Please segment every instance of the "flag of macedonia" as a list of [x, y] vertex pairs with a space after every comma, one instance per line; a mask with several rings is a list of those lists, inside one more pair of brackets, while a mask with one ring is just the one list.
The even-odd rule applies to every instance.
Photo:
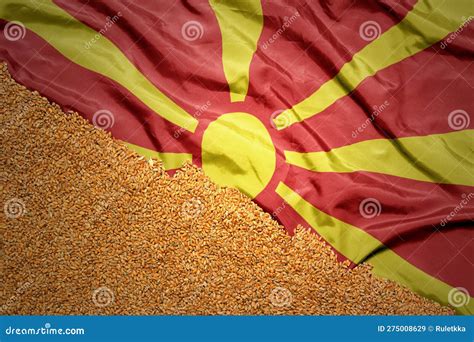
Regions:
[[61, 105], [64, 109], [76, 111], [144, 156], [161, 159], [168, 170], [178, 169], [186, 160], [195, 163], [217, 184], [239, 188], [282, 223], [290, 232], [299, 224], [312, 228], [341, 254], [355, 264], [365, 261], [373, 265], [375, 273], [396, 281], [425, 296], [457, 308], [459, 312], [473, 314], [474, 212], [474, 130], [469, 116], [474, 112], [472, 97], [474, 82], [474, 26], [472, 22], [474, 7], [471, 0], [337, 1], [284, 0], [278, 1], [135, 1], [1, 0], [0, 5], [0, 58], [6, 60], [15, 79]]

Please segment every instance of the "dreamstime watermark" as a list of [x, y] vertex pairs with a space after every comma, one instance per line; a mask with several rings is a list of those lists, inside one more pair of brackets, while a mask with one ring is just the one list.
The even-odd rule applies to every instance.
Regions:
[[281, 202], [283, 203], [272, 212], [272, 217], [274, 218], [278, 217], [278, 215], [282, 212], [283, 212], [286, 207], [286, 206], [285, 202]]
[[92, 122], [95, 127], [106, 130], [110, 128], [114, 125], [115, 121], [115, 117], [111, 111], [104, 109], [102, 109], [95, 112], [92, 119]]
[[[286, 208], [286, 202], [284, 201], [282, 201], [280, 205], [271, 213], [271, 215], [273, 218], [277, 218]], [[288, 199], [291, 201], [292, 200], [299, 200], [302, 196], [303, 190], [299, 187], [293, 189], [294, 192], [292, 193]]]
[[[208, 99], [204, 105], [198, 106], [195, 107], [195, 112], [193, 113], [193, 117], [195, 118], [199, 118], [202, 114], [210, 108], [211, 104], [211, 103]], [[186, 130], [183, 128], [181, 127], [174, 131], [173, 136], [176, 139], [180, 138], [180, 137]]]
[[448, 302], [451, 306], [459, 308], [468, 304], [470, 300], [470, 295], [467, 289], [466, 289], [462, 287], [457, 287], [451, 289], [448, 294]]
[[50, 323], [45, 323], [44, 327], [36, 328], [18, 328], [10, 326], [5, 329], [5, 334], [8, 335], [85, 335], [85, 328], [53, 328]]
[[389, 101], [386, 100], [385, 102], [378, 106], [376, 105], [372, 106], [373, 110], [370, 116], [358, 127], [352, 133], [352, 138], [355, 138], [367, 128], [382, 112], [386, 110], [386, 108], [390, 105]]
[[24, 25], [22, 22], [16, 21], [11, 21], [7, 23], [6, 24], [3, 31], [5, 38], [10, 41], [16, 41], [20, 40], [24, 38], [26, 34], [26, 30]]
[[289, 113], [284, 110], [275, 110], [270, 116], [270, 122], [271, 126], [275, 129], [283, 129], [289, 126], [291, 122], [290, 121]]
[[26, 209], [25, 204], [23, 200], [18, 198], [12, 198], [5, 202], [4, 207], [4, 213], [7, 218], [14, 219], [18, 218], [24, 215], [26, 211]]
[[441, 41], [440, 46], [441, 49], [444, 49], [458, 37], [463, 31], [472, 21], [474, 18], [473, 16], [469, 16], [468, 18], [464, 17], [461, 18], [462, 22], [462, 23], [459, 28], [455, 31], [449, 34], [449, 36], [445, 39]]
[[110, 305], [114, 302], [114, 295], [113, 291], [108, 288], [104, 286], [105, 287], [100, 287], [94, 290], [92, 294], [92, 300], [95, 305], [99, 307], [106, 307]]
[[183, 203], [181, 212], [183, 217], [187, 219], [192, 219], [196, 218], [201, 215], [201, 214], [204, 210], [204, 205], [200, 200], [196, 198], [193, 198]]
[[27, 281], [15, 291], [15, 294], [10, 297], [6, 302], [7, 303], [3, 304], [0, 308], [0, 313], [4, 312], [5, 311], [15, 303], [21, 295], [22, 295], [26, 292], [28, 288], [30, 288], [32, 284], [28, 281]]
[[183, 38], [187, 41], [195, 41], [202, 38], [204, 33], [204, 29], [201, 23], [197, 21], [191, 20], [193, 21], [188, 21], [182, 25], [181, 30], [181, 34]]
[[298, 11], [297, 10], [294, 14], [289, 17], [285, 16], [284, 19], [283, 23], [273, 35], [269, 38], [262, 44], [260, 46], [264, 49], [266, 49], [278, 39], [282, 36], [285, 31], [293, 24], [300, 15]]
[[359, 206], [359, 211], [360, 213], [364, 218], [371, 219], [381, 214], [382, 208], [381, 204], [377, 199], [373, 198], [367, 198], [362, 201], [361, 202]]
[[459, 212], [463, 210], [466, 205], [474, 198], [474, 193], [470, 192], [472, 193], [466, 194], [462, 194], [462, 200], [456, 206], [445, 218], [441, 220], [440, 225], [443, 227], [456, 216]]
[[378, 38], [381, 34], [381, 26], [375, 21], [370, 20], [372, 21], [367, 21], [361, 24], [359, 28], [359, 35], [363, 40], [368, 41], [372, 41]]
[[286, 288], [282, 287], [275, 287], [271, 292], [269, 298], [272, 305], [276, 307], [281, 307], [290, 306], [292, 302], [293, 298], [291, 291]]
[[99, 41], [112, 26], [115, 25], [118, 20], [122, 17], [122, 14], [119, 10], [116, 14], [111, 17], [109, 16], [106, 17], [106, 22], [102, 28], [95, 34], [93, 38], [92, 38], [88, 41], [84, 43], [84, 48], [89, 49], [98, 41]]
[[448, 115], [448, 124], [451, 129], [456, 130], [462, 130], [467, 128], [470, 124], [470, 116], [465, 110], [457, 109], [453, 111]]

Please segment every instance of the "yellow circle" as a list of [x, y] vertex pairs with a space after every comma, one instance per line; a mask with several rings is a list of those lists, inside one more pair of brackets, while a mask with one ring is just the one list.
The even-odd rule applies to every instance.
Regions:
[[223, 115], [209, 125], [203, 135], [202, 146], [202, 166], [205, 173], [215, 182], [220, 185], [238, 188], [252, 198], [256, 197], [266, 186], [274, 173], [276, 162], [275, 150], [270, 135], [261, 121], [254, 116], [247, 113], [237, 112]]

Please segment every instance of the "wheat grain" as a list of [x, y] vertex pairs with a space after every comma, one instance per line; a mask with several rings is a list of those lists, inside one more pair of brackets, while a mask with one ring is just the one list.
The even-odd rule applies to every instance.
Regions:
[[341, 314], [453, 314], [452, 310], [422, 297], [390, 281], [373, 276], [368, 265], [361, 265], [352, 270], [337, 261], [335, 254], [316, 236], [299, 227], [292, 238], [271, 217], [238, 191], [216, 186], [196, 167], [187, 165], [170, 178], [158, 162], [150, 163], [134, 154], [107, 133], [94, 127], [76, 114], [64, 114], [58, 105], [50, 103], [36, 92], [29, 91], [12, 80], [4, 63], [1, 68], [0, 98], [1, 122], [1, 205], [13, 198], [22, 200], [24, 211], [19, 217], [11, 218], [1, 215], [1, 283], [0, 302], [3, 314]]

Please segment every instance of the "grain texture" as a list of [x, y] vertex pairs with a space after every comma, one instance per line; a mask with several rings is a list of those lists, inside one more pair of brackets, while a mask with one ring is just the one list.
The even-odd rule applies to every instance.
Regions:
[[1, 217], [0, 311], [4, 314], [285, 314], [451, 314], [452, 310], [422, 297], [390, 281], [372, 276], [369, 265], [361, 265], [352, 270], [337, 262], [335, 254], [316, 236], [300, 227], [292, 238], [266, 213], [237, 190], [218, 187], [205, 177], [200, 169], [188, 164], [170, 178], [158, 162], [149, 162], [133, 153], [103, 130], [96, 128], [74, 113], [63, 113], [59, 106], [15, 83], [8, 74], [6, 65], [2, 63], [0, 76], [1, 146], [1, 183], [0, 202], [4, 208]]

